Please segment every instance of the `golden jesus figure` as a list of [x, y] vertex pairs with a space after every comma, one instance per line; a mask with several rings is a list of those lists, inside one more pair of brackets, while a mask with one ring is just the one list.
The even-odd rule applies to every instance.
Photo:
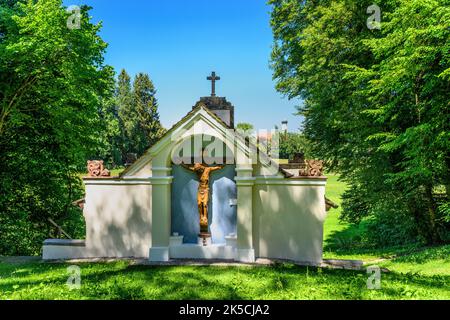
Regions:
[[187, 169], [196, 173], [199, 179], [199, 184], [197, 197], [197, 201], [200, 220], [200, 235], [203, 239], [205, 245], [205, 238], [209, 236], [208, 229], [208, 214], [209, 192], [209, 180], [211, 172], [222, 169], [225, 165], [219, 166], [209, 166], [195, 162], [194, 166], [188, 166], [183, 164], [182, 166]]

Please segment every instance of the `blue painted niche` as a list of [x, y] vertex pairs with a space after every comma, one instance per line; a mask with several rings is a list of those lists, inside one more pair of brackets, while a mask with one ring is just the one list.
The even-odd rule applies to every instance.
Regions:
[[[227, 165], [222, 169], [212, 173], [210, 179], [210, 201], [208, 210], [209, 222], [209, 227], [212, 237], [212, 243], [219, 244], [225, 243], [225, 238], [228, 234], [237, 232], [237, 207], [231, 203], [232, 199], [237, 199], [237, 191], [234, 179], [235, 173], [235, 165]], [[198, 181], [196, 174], [187, 170], [182, 167], [177, 165], [172, 165], [172, 172], [173, 177], [171, 207], [172, 214], [171, 233], [176, 232], [184, 236], [184, 243], [197, 243], [197, 239], [200, 229], [197, 202]]]

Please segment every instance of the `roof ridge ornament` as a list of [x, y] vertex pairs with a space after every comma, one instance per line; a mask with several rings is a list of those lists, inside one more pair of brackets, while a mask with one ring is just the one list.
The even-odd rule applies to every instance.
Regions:
[[215, 82], [221, 79], [220, 78], [220, 77], [216, 75], [215, 71], [212, 71], [210, 76], [207, 77], [207, 80], [211, 81], [211, 97], [215, 97], [216, 96], [215, 89]]

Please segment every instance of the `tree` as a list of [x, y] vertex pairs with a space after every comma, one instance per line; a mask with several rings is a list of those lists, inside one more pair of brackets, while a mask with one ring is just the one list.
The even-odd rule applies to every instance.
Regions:
[[237, 124], [236, 129], [242, 131], [244, 133], [252, 133], [253, 129], [254, 131], [254, 126], [251, 124], [250, 123], [246, 123], [242, 122]]
[[116, 100], [117, 104], [120, 128], [121, 128], [121, 149], [122, 159], [126, 159], [126, 153], [137, 152], [134, 146], [133, 141], [137, 134], [138, 130], [137, 114], [133, 102], [131, 79], [126, 70], [122, 69], [118, 77], [116, 92]]
[[156, 90], [148, 75], [149, 74], [139, 73], [135, 78], [133, 85], [133, 100], [135, 105], [139, 127], [141, 134], [141, 138], [138, 142], [138, 154], [142, 154], [160, 138], [164, 132], [159, 119], [158, 106], [156, 95]]
[[[371, 235], [382, 241], [405, 241], [416, 240], [431, 244], [448, 239], [449, 224], [444, 222], [448, 216], [449, 157], [449, 84], [448, 25], [450, 10], [443, 0], [387, 0], [378, 2], [382, 12], [381, 31], [367, 28], [367, 9], [372, 1], [324, 0], [320, 1], [272, 0], [272, 25], [275, 41], [272, 57], [272, 65], [278, 90], [291, 98], [298, 97], [304, 99], [304, 106], [299, 110], [304, 119], [304, 132], [310, 142], [315, 156], [322, 158], [350, 184], [350, 188], [345, 192], [343, 218], [356, 223], [370, 217], [374, 227]], [[403, 238], [394, 237], [392, 230], [402, 231]], [[447, 189], [446, 195], [439, 191], [442, 185]]]
[[101, 108], [99, 111], [100, 122], [101, 126], [100, 137], [101, 141], [95, 153], [91, 158], [98, 158], [103, 159], [108, 166], [115, 167], [122, 166], [125, 158], [125, 154], [123, 145], [124, 141], [124, 137], [120, 119], [118, 112], [117, 96], [111, 93], [112, 96], [102, 99]]
[[447, 25], [450, 18], [450, 7], [444, 5], [446, 1], [424, 0], [401, 1], [383, 25], [381, 38], [370, 38], [364, 41], [374, 56], [376, 63], [365, 69], [358, 66], [349, 66], [348, 78], [356, 84], [362, 87], [359, 91], [361, 95], [366, 95], [370, 104], [366, 112], [374, 122], [383, 124], [383, 128], [377, 128], [366, 138], [375, 142], [380, 152], [386, 154], [389, 158], [396, 157], [394, 170], [386, 173], [387, 184], [395, 188], [399, 188], [417, 226], [419, 235], [431, 244], [442, 241], [445, 237], [440, 231], [441, 221], [438, 210], [439, 201], [434, 191], [438, 186], [447, 186], [447, 195], [449, 194], [450, 134], [450, 67], [449, 44], [450, 30]]
[[156, 90], [148, 74], [140, 73], [136, 75], [133, 84], [131, 84], [131, 79], [125, 70], [122, 70], [119, 76], [117, 92], [117, 101], [118, 105], [120, 122], [122, 128], [122, 153], [124, 160], [127, 153], [135, 153], [140, 156], [161, 137], [164, 132], [159, 120], [158, 105], [156, 97]]
[[303, 134], [297, 133], [287, 132], [289, 133], [279, 133], [279, 155], [280, 159], [292, 159], [296, 153], [303, 153], [306, 159], [310, 157], [310, 149], [308, 141]]
[[99, 112], [102, 100], [109, 96], [113, 83], [113, 70], [102, 62], [107, 44], [98, 35], [101, 25], [94, 25], [89, 21], [88, 7], [81, 7], [81, 29], [68, 29], [67, 24], [68, 15], [60, 0], [32, 1], [19, 1], [15, 2], [0, 0], [0, 151], [0, 159], [2, 166], [0, 173], [0, 251], [0, 255], [39, 254], [43, 239], [56, 236], [56, 232], [46, 219], [51, 218], [61, 225], [74, 237], [82, 236], [82, 216], [71, 203], [82, 196], [82, 185], [78, 175], [80, 168], [85, 168], [87, 157], [95, 153], [103, 135]]

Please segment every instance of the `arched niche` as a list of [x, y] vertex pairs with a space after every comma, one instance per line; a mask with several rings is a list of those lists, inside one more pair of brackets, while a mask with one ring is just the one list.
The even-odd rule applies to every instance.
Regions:
[[[197, 238], [200, 231], [198, 209], [197, 205], [198, 179], [197, 175], [183, 167], [178, 163], [191, 164], [203, 161], [209, 165], [226, 165], [223, 169], [211, 173], [210, 180], [210, 196], [208, 212], [209, 229], [213, 244], [225, 244], [225, 236], [237, 233], [237, 210], [236, 206], [237, 192], [235, 180], [235, 166], [233, 162], [233, 151], [221, 140], [217, 137], [205, 135], [188, 136], [172, 149], [172, 177], [173, 175], [171, 198], [171, 233], [177, 233], [184, 236], [184, 243], [197, 243]], [[202, 159], [202, 150], [209, 150], [207, 159]]]

